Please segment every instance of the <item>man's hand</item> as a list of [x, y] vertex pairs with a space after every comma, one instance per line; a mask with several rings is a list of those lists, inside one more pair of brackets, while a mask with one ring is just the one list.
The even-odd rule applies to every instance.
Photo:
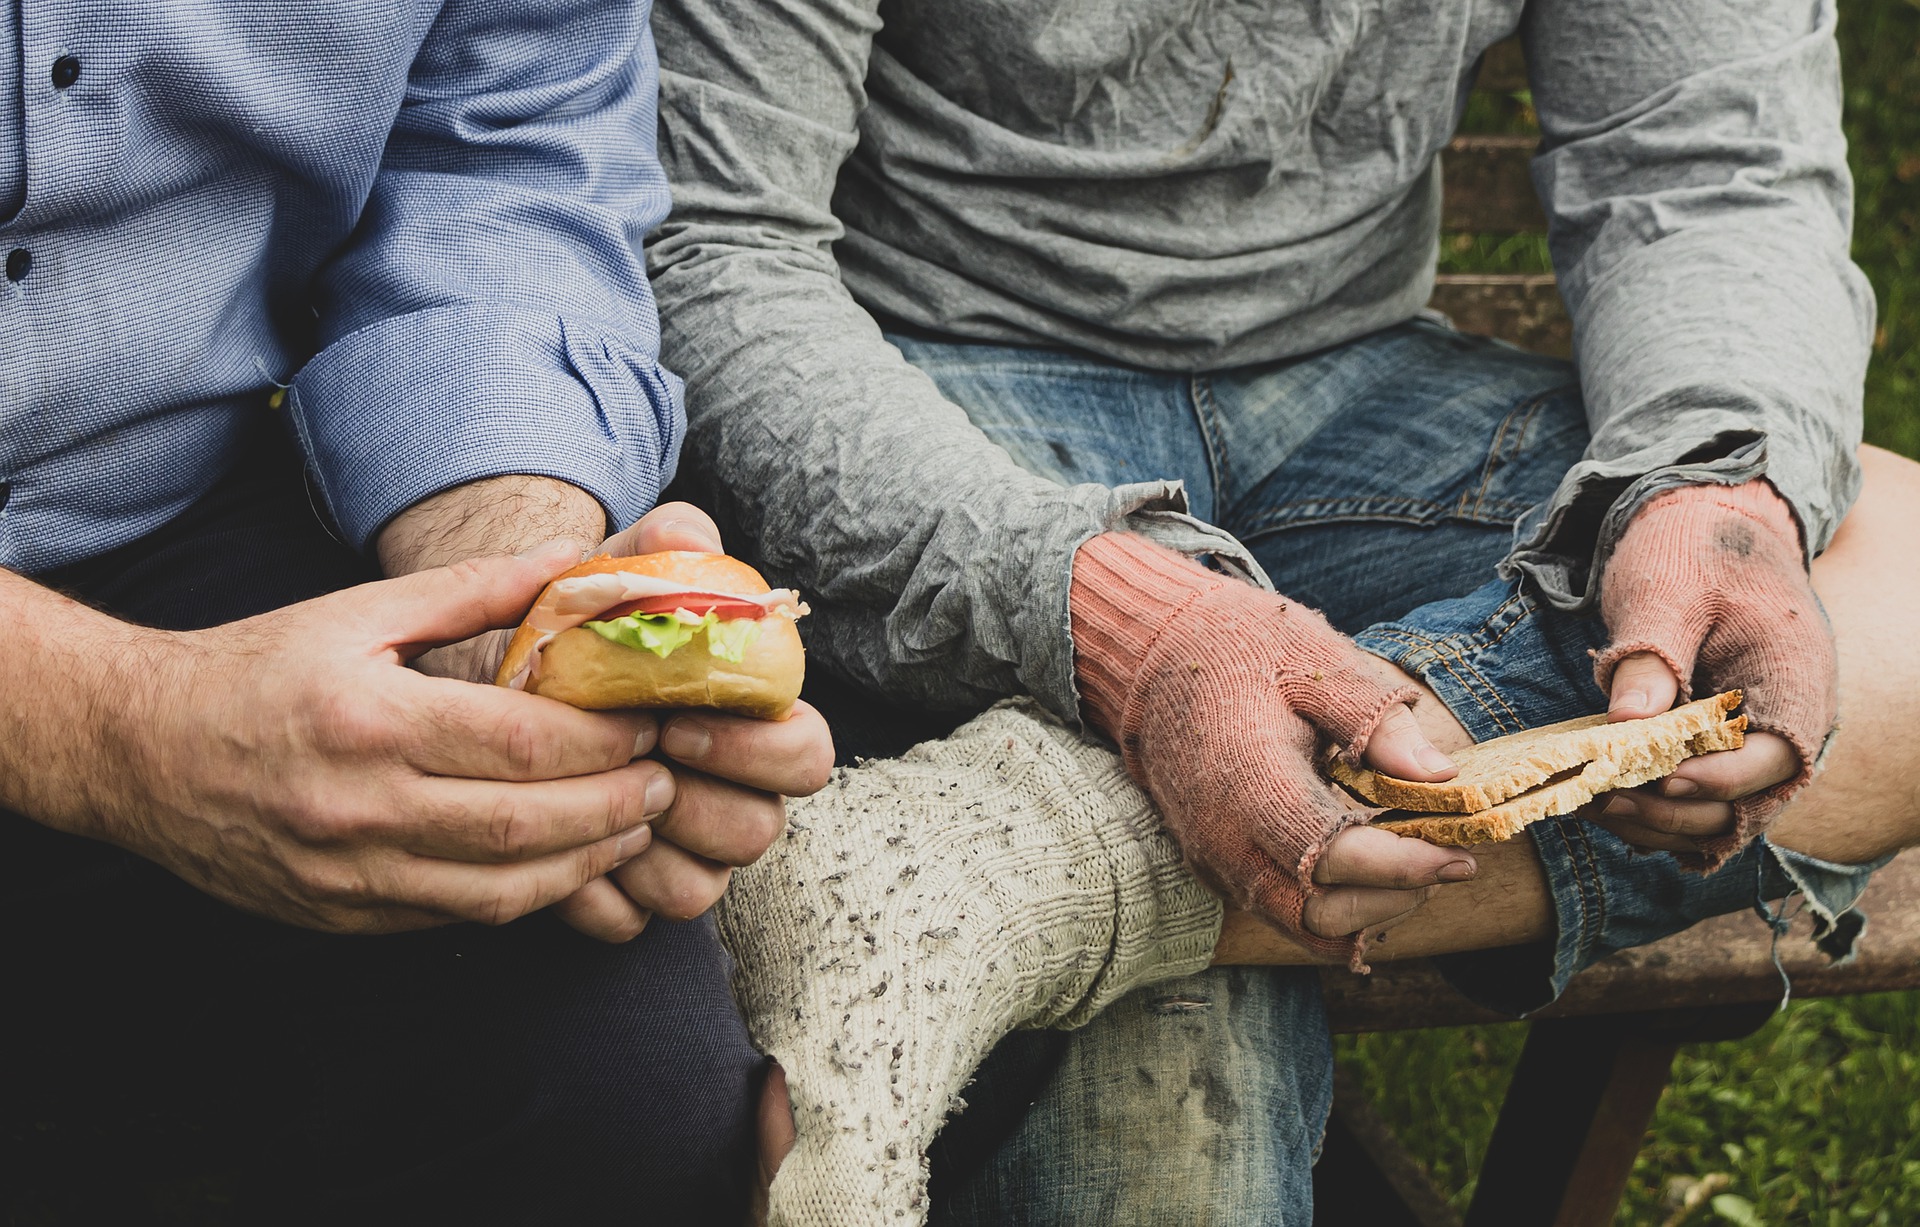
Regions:
[[[719, 900], [734, 868], [755, 861], [784, 829], [783, 795], [806, 795], [824, 786], [834, 758], [830, 734], [820, 713], [802, 701], [783, 721], [771, 722], [713, 712], [627, 714], [639, 731], [641, 751], [672, 761], [677, 800], [652, 827], [656, 838], [649, 850], [624, 866], [615, 878], [593, 881], [555, 906], [555, 914], [590, 936], [617, 943], [638, 935], [654, 911], [677, 920], [698, 916]], [[571, 538], [575, 561], [593, 552], [623, 556], [671, 550], [722, 552], [720, 534], [710, 517], [688, 503], [666, 503], [595, 547], [605, 527], [600, 505], [584, 491], [547, 478], [508, 476], [469, 484], [430, 498], [399, 516], [378, 541], [382, 564], [390, 570], [442, 563], [557, 535]], [[503, 629], [426, 654], [418, 663], [423, 671], [490, 684], [511, 632]]]
[[1138, 538], [1109, 533], [1085, 544], [1076, 556], [1071, 605], [1078, 670], [1088, 713], [1117, 740], [1130, 772], [1153, 798], [1191, 864], [1223, 897], [1269, 921], [1317, 953], [1350, 955], [1358, 949], [1348, 935], [1417, 908], [1431, 884], [1470, 878], [1476, 865], [1467, 854], [1355, 825], [1362, 819], [1320, 776], [1314, 761], [1324, 740], [1392, 775], [1426, 781], [1450, 779], [1456, 768], [1423, 732], [1406, 703], [1414, 689], [1382, 685], [1369, 658], [1311, 610], [1214, 573]]
[[1694, 757], [1657, 785], [1616, 794], [1603, 805], [1598, 821], [1635, 846], [1672, 851], [1710, 868], [1765, 828], [1806, 780], [1838, 711], [1836, 649], [1804, 566], [1799, 533], [1790, 509], [1768, 483], [1758, 480], [1737, 487], [1697, 486], [1679, 489], [1650, 502], [1631, 521], [1603, 576], [1601, 605], [1613, 642], [1596, 659], [1596, 678], [1610, 696], [1609, 716], [1615, 720], [1643, 718], [1666, 711], [1700, 679], [1703, 690], [1742, 688], [1751, 731], [1742, 749]]
[[[654, 912], [676, 920], [690, 919], [711, 908], [725, 891], [733, 869], [756, 861], [785, 828], [784, 795], [808, 795], [824, 786], [833, 763], [832, 739], [823, 716], [802, 701], [782, 721], [768, 721], [709, 711], [666, 714], [656, 750], [672, 762], [677, 787], [674, 807], [654, 825], [655, 843], [607, 879], [591, 883], [555, 908], [556, 914], [591, 936], [617, 942], [638, 935]], [[718, 529], [706, 514], [683, 502], [660, 506], [595, 551], [620, 556], [675, 550], [722, 552]]]
[[[573, 562], [570, 548], [478, 561], [362, 586], [212, 630], [181, 634], [133, 628], [71, 605], [60, 627], [66, 636], [101, 640], [93, 675], [70, 680], [79, 690], [55, 733], [89, 745], [88, 771], [26, 788], [28, 813], [57, 827], [126, 846], [236, 907], [292, 923], [336, 932], [378, 932], [462, 920], [501, 923], [546, 906], [626, 862], [649, 843], [648, 822], [673, 802], [673, 779], [658, 763], [634, 760], [652, 741], [645, 718], [581, 712], [523, 694], [423, 676], [405, 662], [431, 647], [516, 621], [546, 581]], [[7, 596], [35, 602], [54, 598], [11, 587]]]
[[[553, 478], [509, 474], [468, 483], [427, 498], [397, 515], [376, 538], [376, 551], [384, 573], [393, 577], [484, 556], [515, 553], [551, 542], [572, 542], [577, 562], [585, 558], [592, 544], [606, 536], [606, 516], [598, 501], [584, 490]], [[507, 627], [425, 653], [414, 662], [417, 669], [435, 676], [491, 682], [513, 632]]]

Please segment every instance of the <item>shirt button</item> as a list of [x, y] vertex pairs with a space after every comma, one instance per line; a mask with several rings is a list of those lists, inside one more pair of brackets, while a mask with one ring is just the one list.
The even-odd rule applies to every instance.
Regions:
[[32, 255], [26, 248], [15, 248], [8, 255], [5, 262], [5, 275], [10, 282], [19, 282], [28, 276], [32, 265]]
[[55, 88], [63, 90], [73, 85], [80, 76], [81, 62], [77, 57], [66, 55], [54, 60], [51, 69], [51, 80]]

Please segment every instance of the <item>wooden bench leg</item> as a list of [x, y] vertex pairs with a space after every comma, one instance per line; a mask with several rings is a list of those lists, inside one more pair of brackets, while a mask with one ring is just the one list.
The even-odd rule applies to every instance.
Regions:
[[1753, 1032], [1773, 1013], [1771, 1004], [1656, 1013], [1545, 1020], [1533, 1024], [1502, 1108], [1466, 1219], [1466, 1227], [1605, 1227], [1611, 1224], [1681, 1042], [1734, 1038]]

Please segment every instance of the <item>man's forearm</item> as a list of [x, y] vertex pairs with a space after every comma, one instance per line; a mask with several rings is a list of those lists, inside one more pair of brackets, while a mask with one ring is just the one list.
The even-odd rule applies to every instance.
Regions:
[[604, 510], [594, 497], [576, 486], [551, 478], [510, 474], [467, 483], [423, 500], [395, 517], [379, 535], [375, 548], [383, 571], [392, 577], [481, 556], [517, 553], [552, 540], [576, 540], [586, 552], [609, 535]]
[[109, 724], [116, 720], [139, 720], [138, 713], [155, 686], [164, 685], [170, 636], [164, 632], [122, 623], [19, 575], [0, 569], [0, 624], [11, 629], [12, 649], [4, 680], [0, 682], [0, 806], [67, 832], [105, 838], [102, 756], [124, 754]]

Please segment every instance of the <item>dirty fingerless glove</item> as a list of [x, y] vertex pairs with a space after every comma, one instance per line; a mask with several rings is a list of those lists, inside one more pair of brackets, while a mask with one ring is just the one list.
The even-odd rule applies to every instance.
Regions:
[[1786, 738], [1800, 758], [1800, 772], [1789, 781], [1734, 802], [1735, 829], [1700, 842], [1700, 856], [1681, 858], [1699, 869], [1714, 869], [1763, 831], [1792, 797], [1808, 783], [1838, 713], [1838, 664], [1832, 632], [1813, 592], [1792, 510], [1768, 482], [1757, 480], [1731, 487], [1708, 485], [1683, 487], [1651, 501], [1633, 517], [1601, 576], [1601, 608], [1611, 642], [1595, 659], [1595, 679], [1607, 691], [1616, 666], [1625, 656], [1644, 651], [1660, 657], [1679, 679], [1681, 697], [1738, 687], [1744, 692], [1749, 728]]
[[1323, 734], [1355, 762], [1392, 704], [1411, 701], [1416, 690], [1383, 688], [1366, 669], [1359, 650], [1314, 610], [1220, 574], [1138, 536], [1110, 532], [1089, 540], [1076, 554], [1069, 600], [1076, 664], [1087, 717], [1116, 740], [1128, 771], [1152, 798], [1197, 875], [1224, 898], [1267, 919], [1308, 949], [1361, 966], [1361, 937], [1326, 938], [1306, 932], [1302, 918], [1315, 863], [1335, 834], [1367, 816], [1342, 804], [1316, 770], [1315, 759]]

